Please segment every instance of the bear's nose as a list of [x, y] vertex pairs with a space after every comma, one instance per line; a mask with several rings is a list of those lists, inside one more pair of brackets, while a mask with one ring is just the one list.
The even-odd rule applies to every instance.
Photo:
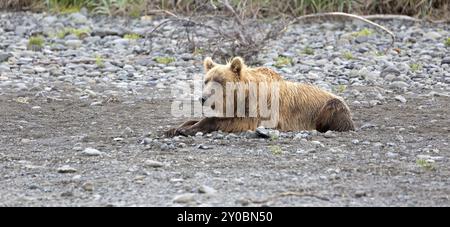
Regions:
[[201, 97], [200, 99], [199, 97], [199, 101], [203, 104], [206, 102], [206, 98], [205, 97]]

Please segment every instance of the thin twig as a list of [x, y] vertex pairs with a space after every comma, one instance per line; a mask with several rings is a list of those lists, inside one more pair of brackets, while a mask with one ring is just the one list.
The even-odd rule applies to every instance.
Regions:
[[223, 0], [221, 1], [222, 3], [225, 7], [226, 8], [233, 14], [236, 20], [240, 26], [244, 26], [244, 24], [241, 18], [236, 12], [232, 6], [230, 5], [228, 0]]
[[311, 197], [319, 199], [325, 201], [330, 201], [330, 199], [326, 197], [321, 196], [310, 193], [304, 192], [297, 192], [287, 191], [289, 192], [284, 192], [274, 195], [270, 196], [267, 198], [260, 200], [258, 200], [250, 199], [251, 202], [256, 204], [260, 204], [269, 202], [282, 197], [294, 196], [303, 197]]
[[147, 12], [150, 14], [166, 14], [170, 16], [178, 18], [179, 17], [175, 14], [167, 10], [151, 10]]
[[412, 17], [404, 15], [398, 15], [380, 14], [376, 14], [372, 15], [362, 16], [364, 18], [370, 20], [403, 20], [415, 22], [423, 22], [421, 21], [423, 20]]
[[370, 20], [404, 20], [414, 22], [428, 22], [437, 24], [440, 23], [449, 23], [450, 21], [450, 19], [437, 20], [425, 19], [420, 19], [409, 16], [404, 15], [386, 14], [376, 14], [372, 15], [362, 16], [364, 18]]

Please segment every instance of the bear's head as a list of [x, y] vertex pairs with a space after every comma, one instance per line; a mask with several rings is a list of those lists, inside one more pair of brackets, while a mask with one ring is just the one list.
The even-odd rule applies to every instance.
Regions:
[[226, 82], [237, 82], [243, 80], [244, 73], [243, 73], [246, 67], [242, 58], [238, 57], [233, 58], [232, 60], [225, 65], [218, 64], [214, 62], [209, 56], [204, 61], [204, 68], [206, 73], [205, 80], [205, 84], [211, 81], [214, 81], [219, 83]]
[[[207, 107], [211, 107], [216, 112], [224, 115], [227, 110], [227, 102], [234, 107], [228, 107], [228, 113], [235, 112], [237, 100], [237, 95], [235, 91], [238, 87], [246, 83], [246, 66], [242, 58], [238, 57], [233, 58], [231, 61], [224, 65], [216, 63], [209, 57], [204, 60], [204, 69], [206, 73], [204, 80], [203, 90], [201, 100], [202, 104]], [[231, 98], [235, 101], [230, 102]], [[228, 94], [226, 90], [230, 91]]]

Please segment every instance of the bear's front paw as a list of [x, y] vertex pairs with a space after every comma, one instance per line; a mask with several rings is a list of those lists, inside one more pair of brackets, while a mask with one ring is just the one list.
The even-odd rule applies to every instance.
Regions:
[[181, 127], [177, 129], [176, 132], [177, 135], [188, 136], [193, 136], [197, 133], [193, 130], [189, 128]]
[[172, 128], [168, 130], [164, 133], [165, 137], [172, 137], [177, 136], [177, 128]]

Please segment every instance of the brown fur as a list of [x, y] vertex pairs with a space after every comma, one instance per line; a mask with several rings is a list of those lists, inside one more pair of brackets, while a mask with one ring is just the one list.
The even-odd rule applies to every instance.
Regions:
[[[206, 87], [211, 80], [218, 83], [225, 87], [226, 82], [269, 82], [267, 83], [279, 82], [280, 88], [279, 113], [277, 129], [284, 131], [313, 130], [316, 129], [322, 133], [329, 130], [342, 131], [354, 130], [354, 127], [349, 108], [341, 98], [319, 88], [311, 85], [286, 81], [276, 72], [268, 68], [263, 67], [255, 68], [251, 68], [246, 66], [241, 58], [237, 57], [225, 65], [216, 64], [209, 58], [205, 59], [204, 66], [206, 72], [205, 81]], [[257, 117], [211, 117], [205, 118], [199, 121], [189, 121], [175, 129], [170, 130], [165, 134], [169, 136], [180, 135], [194, 135], [198, 132], [208, 133], [214, 131], [220, 130], [226, 132], [240, 132], [250, 130], [254, 130], [260, 125], [262, 120], [259, 116]]]

